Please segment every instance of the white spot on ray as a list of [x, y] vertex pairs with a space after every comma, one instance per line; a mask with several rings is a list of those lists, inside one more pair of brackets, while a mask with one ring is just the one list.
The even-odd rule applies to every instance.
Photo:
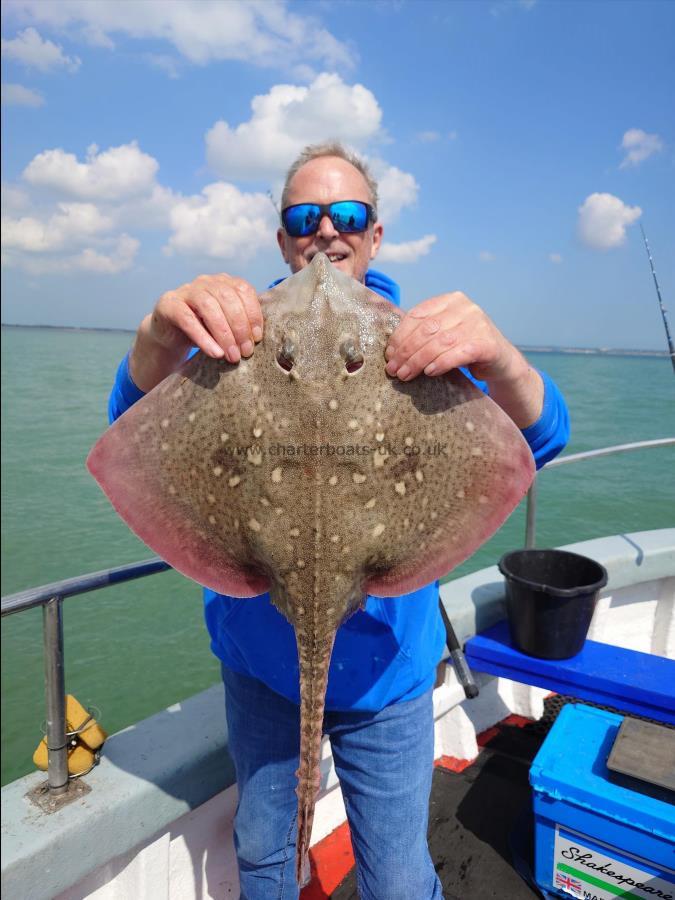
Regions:
[[228, 479], [228, 483], [230, 487], [234, 487], [238, 485], [239, 484], [241, 480], [240, 476], [236, 475], [233, 476]]
[[193, 412], [191, 412], [188, 416], [188, 421], [192, 423], [193, 422], [194, 422], [196, 418], [196, 414]]
[[331, 399], [328, 404], [329, 408], [334, 411], [338, 408], [338, 404], [337, 400], [333, 399]]
[[376, 441], [381, 442], [384, 440], [384, 436], [385, 436], [383, 432], [376, 432], [375, 437]]
[[426, 527], [424, 522], [419, 522], [417, 528], [420, 532], [425, 530], [425, 526]]
[[367, 479], [367, 477], [361, 473], [355, 472], [352, 476], [353, 482], [359, 484], [365, 482]]
[[481, 448], [479, 447], [473, 447], [471, 450], [471, 455], [477, 457], [481, 457], [483, 456], [483, 452]]
[[373, 456], [374, 467], [379, 468], [383, 467], [386, 461], [389, 457], [389, 452], [380, 453], [378, 450]]
[[251, 387], [252, 387], [252, 392], [257, 395], [259, 393], [260, 389], [259, 385], [258, 385], [254, 383]]
[[470, 420], [465, 423], [465, 427], [467, 431], [472, 432], [475, 430], [475, 424], [471, 421]]
[[376, 412], [377, 412], [381, 411], [382, 407], [382, 402], [378, 399], [375, 403], [374, 407]]
[[270, 501], [265, 497], [261, 497], [260, 500], [261, 505], [265, 507], [269, 507], [270, 505]]
[[415, 471], [415, 477], [418, 482], [423, 482], [424, 478], [423, 472], [419, 469]]
[[409, 447], [413, 445], [414, 441], [413, 442], [413, 438], [408, 436], [408, 437], [405, 438], [405, 445]]
[[332, 534], [330, 540], [332, 541], [331, 542], [335, 543], [339, 542], [339, 535], [335, 534]]
[[209, 504], [214, 504], [216, 501], [216, 497], [212, 494], [208, 493], [210, 494], [207, 494], [207, 500]]
[[372, 498], [366, 502], [365, 507], [367, 509], [371, 509], [375, 506], [376, 502], [376, 498]]
[[249, 527], [254, 531], [258, 532], [261, 530], [261, 526], [259, 522], [254, 518], [251, 518], [248, 523]]
[[256, 438], [262, 437], [261, 436], [263, 432], [262, 428], [260, 426], [256, 426], [253, 430], [253, 436]]
[[358, 420], [354, 419], [350, 419], [347, 424], [348, 426], [351, 430], [355, 430], [359, 428], [359, 424]]
[[484, 495], [479, 495], [478, 500], [479, 504], [483, 505], [488, 503], [488, 497]]
[[385, 523], [378, 523], [374, 528], [372, 534], [373, 537], [378, 537], [384, 532], [385, 528]]
[[397, 494], [403, 497], [406, 493], [406, 487], [404, 482], [400, 481], [395, 483], [394, 488]]
[[161, 425], [162, 428], [166, 429], [168, 428], [170, 423], [168, 418], [166, 418], [162, 420]]
[[337, 475], [331, 475], [329, 479], [329, 483], [330, 485], [334, 485], [338, 483], [338, 479]]
[[175, 495], [176, 493], [176, 489], [174, 485], [169, 483], [168, 490], [171, 495]]
[[228, 441], [229, 437], [229, 434], [225, 432], [222, 432], [220, 436], [220, 440], [224, 443]]
[[291, 529], [290, 528], [289, 535], [292, 537], [299, 537], [300, 533], [299, 528], [295, 527]]
[[259, 448], [254, 448], [252, 447], [248, 449], [247, 454], [248, 461], [253, 465], [258, 466], [262, 464], [262, 453]]
[[161, 445], [161, 450], [165, 452], [169, 450], [170, 448], [168, 443], [164, 442]]
[[465, 494], [464, 490], [459, 489], [456, 493], [457, 500], [458, 499], [463, 499], [465, 498]]
[[296, 563], [297, 567], [297, 568], [301, 569], [305, 567], [305, 561], [301, 559], [298, 559]]
[[174, 392], [172, 396], [173, 396], [174, 399], [178, 399], [182, 396], [183, 392], [181, 387], [178, 387]]
[[282, 467], [276, 467], [271, 474], [271, 480], [275, 483], [280, 483], [282, 480]]
[[273, 421], [274, 417], [273, 412], [269, 411], [265, 413], [265, 417], [267, 421], [271, 423]]
[[219, 466], [214, 466], [213, 471], [214, 476], [219, 477], [222, 473], [223, 469]]
[[281, 507], [277, 507], [275, 508], [275, 512], [277, 515], [281, 515], [283, 512], [283, 508]]
[[217, 521], [214, 515], [209, 515], [208, 519], [211, 524], [214, 525], [215, 525]]

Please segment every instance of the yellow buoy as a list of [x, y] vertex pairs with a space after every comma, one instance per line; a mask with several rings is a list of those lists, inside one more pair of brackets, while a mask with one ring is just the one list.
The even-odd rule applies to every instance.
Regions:
[[107, 734], [90, 715], [73, 695], [66, 695], [66, 711], [67, 731], [72, 732], [78, 732], [77, 739], [91, 750], [98, 750], [107, 738]]
[[[108, 735], [73, 695], [66, 695], [66, 728], [71, 735], [67, 752], [68, 760], [68, 771], [70, 775], [77, 775], [89, 770], [95, 764], [95, 753], [102, 745]], [[46, 735], [39, 743], [33, 756], [33, 761], [37, 768], [46, 771], [48, 767], [48, 753]]]

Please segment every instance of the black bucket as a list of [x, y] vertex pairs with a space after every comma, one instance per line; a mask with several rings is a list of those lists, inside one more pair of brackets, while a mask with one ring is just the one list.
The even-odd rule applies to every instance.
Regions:
[[606, 585], [608, 578], [605, 568], [595, 561], [579, 554], [553, 549], [537, 550], [517, 550], [506, 554], [499, 561], [499, 570], [506, 578], [507, 611], [513, 643], [523, 652], [532, 656], [547, 659], [566, 659], [580, 652], [585, 642], [600, 590]]

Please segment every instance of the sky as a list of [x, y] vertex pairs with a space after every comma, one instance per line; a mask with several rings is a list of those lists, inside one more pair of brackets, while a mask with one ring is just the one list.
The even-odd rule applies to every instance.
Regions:
[[284, 171], [305, 145], [334, 137], [365, 156], [379, 181], [384, 244], [374, 265], [400, 283], [406, 310], [430, 296], [461, 289], [480, 305], [512, 341], [524, 345], [665, 349], [665, 337], [639, 225], [647, 232], [666, 306], [675, 289], [675, 4], [666, 0], [583, 2], [548, 0], [353, 0], [304, 2], [217, 0], [4, 0], [2, 27], [2, 322], [134, 329], [162, 294], [204, 274], [225, 272], [246, 278], [261, 290], [285, 271], [274, 236]]

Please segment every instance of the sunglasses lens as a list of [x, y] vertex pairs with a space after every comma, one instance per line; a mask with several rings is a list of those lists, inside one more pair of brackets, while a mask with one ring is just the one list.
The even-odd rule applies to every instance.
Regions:
[[331, 204], [331, 218], [334, 226], [338, 232], [345, 233], [360, 232], [366, 230], [368, 223], [368, 209], [366, 204], [358, 201], [343, 201]]
[[326, 206], [308, 203], [295, 205], [285, 208], [282, 212], [282, 219], [285, 229], [290, 236], [295, 237], [307, 236], [316, 232], [322, 216], [326, 214], [330, 215], [334, 228], [341, 233], [353, 233], [365, 231], [368, 226], [370, 210], [367, 204], [359, 201], [339, 201]]
[[284, 226], [288, 234], [294, 237], [306, 236], [316, 231], [318, 227], [320, 215], [320, 209], [318, 205], [312, 204], [299, 204], [285, 209], [282, 215]]

